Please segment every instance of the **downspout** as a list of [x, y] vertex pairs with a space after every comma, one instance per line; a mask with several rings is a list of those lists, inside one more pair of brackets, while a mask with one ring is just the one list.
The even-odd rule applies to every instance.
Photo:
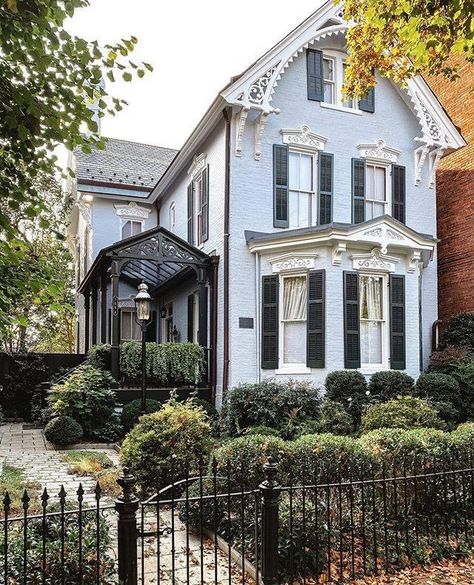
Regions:
[[224, 262], [223, 273], [223, 368], [222, 392], [224, 397], [228, 387], [229, 373], [229, 273], [229, 240], [230, 236], [229, 232], [230, 218], [230, 159], [231, 137], [231, 108], [224, 108], [223, 113], [225, 121], [225, 181], [224, 204], [224, 241], [223, 258]]

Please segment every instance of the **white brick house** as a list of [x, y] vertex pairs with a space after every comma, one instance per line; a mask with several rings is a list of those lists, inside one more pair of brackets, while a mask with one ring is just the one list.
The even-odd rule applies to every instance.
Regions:
[[[377, 76], [377, 88], [360, 101], [343, 101], [341, 91], [346, 57], [345, 30], [340, 8], [329, 1], [222, 90], [178, 153], [164, 149], [148, 150], [147, 187], [139, 194], [124, 177], [121, 190], [111, 178], [108, 192], [78, 177], [76, 217], [71, 229], [76, 244], [89, 237], [88, 251], [81, 245], [77, 264], [83, 267], [78, 296], [80, 350], [100, 341], [110, 341], [117, 349], [120, 341], [134, 336], [130, 298], [142, 278], [150, 284], [157, 309], [150, 340], [194, 340], [210, 348], [210, 373], [218, 404], [224, 390], [240, 382], [257, 381], [267, 377], [308, 379], [321, 384], [329, 371], [353, 367], [368, 375], [381, 369], [398, 368], [416, 377], [426, 364], [431, 348], [431, 329], [437, 318], [436, 213], [434, 176], [440, 158], [466, 144], [423, 79], [413, 78], [405, 89]], [[125, 267], [124, 252], [141, 254], [148, 241], [148, 257], [133, 269]], [[111, 289], [109, 277], [120, 263], [120, 288]], [[88, 158], [81, 155], [80, 165], [87, 168]], [[119, 162], [109, 171], [120, 172]], [[121, 244], [119, 235], [131, 237]]]

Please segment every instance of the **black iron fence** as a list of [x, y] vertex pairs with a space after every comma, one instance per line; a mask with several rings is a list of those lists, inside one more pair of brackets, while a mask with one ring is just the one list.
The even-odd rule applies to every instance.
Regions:
[[141, 502], [134, 494], [134, 479], [126, 471], [119, 481], [123, 494], [113, 503], [103, 498], [100, 487], [86, 496], [81, 486], [73, 499], [62, 490], [52, 499], [46, 491], [36, 500], [25, 492], [21, 501], [22, 513], [12, 516], [10, 496], [6, 494], [3, 502], [4, 516], [0, 542], [0, 583], [123, 584], [238, 584], [349, 583], [362, 576], [394, 572], [403, 567], [472, 553], [474, 545], [474, 469], [471, 464], [448, 469], [426, 464], [418, 468], [380, 469], [344, 479], [279, 486], [277, 465], [271, 460], [264, 465], [265, 480], [256, 488], [249, 487], [245, 468], [236, 476], [230, 468], [223, 472], [214, 463], [207, 472], [203, 464]]

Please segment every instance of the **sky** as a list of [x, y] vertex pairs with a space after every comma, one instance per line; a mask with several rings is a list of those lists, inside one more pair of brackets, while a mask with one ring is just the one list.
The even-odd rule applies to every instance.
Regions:
[[130, 83], [120, 82], [106, 84], [109, 92], [128, 101], [129, 105], [115, 117], [103, 118], [101, 124], [102, 135], [173, 148], [180, 148], [221, 88], [227, 84], [230, 78], [245, 69], [321, 5], [322, 0], [298, 0], [292, 3], [282, 0], [240, 0], [237, 4], [205, 0], [194, 2], [187, 0], [90, 0], [91, 6], [79, 10], [67, 24], [68, 31], [88, 39], [96, 39], [102, 44], [134, 35], [138, 38], [138, 46], [131, 58], [135, 61], [146, 61], [153, 65], [154, 71]]

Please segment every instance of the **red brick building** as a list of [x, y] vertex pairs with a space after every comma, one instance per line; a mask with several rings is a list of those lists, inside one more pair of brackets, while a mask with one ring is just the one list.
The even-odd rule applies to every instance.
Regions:
[[443, 78], [429, 79], [430, 85], [455, 124], [459, 127], [468, 145], [443, 159], [437, 172], [437, 194], [438, 236], [441, 241], [438, 247], [438, 279], [439, 318], [444, 322], [457, 313], [465, 311], [474, 311], [474, 65], [463, 62], [460, 71], [460, 77], [455, 83]]

